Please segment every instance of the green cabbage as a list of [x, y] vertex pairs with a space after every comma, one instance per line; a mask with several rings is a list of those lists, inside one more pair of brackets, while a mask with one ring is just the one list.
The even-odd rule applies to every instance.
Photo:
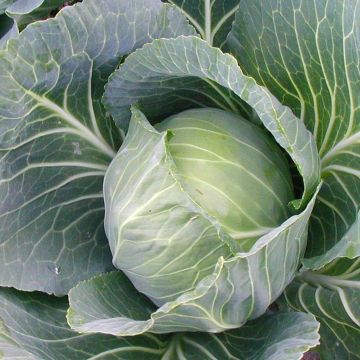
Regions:
[[237, 115], [214, 108], [204, 108], [184, 111], [165, 120], [156, 126], [159, 131], [169, 130], [172, 135], [169, 139], [169, 152], [176, 165], [176, 177], [189, 196], [210, 215], [216, 218], [228, 233], [235, 239], [251, 244], [258, 238], [273, 228], [279, 225], [289, 217], [288, 203], [294, 198], [291, 177], [287, 161], [274, 141], [263, 130]]
[[109, 240], [115, 266], [125, 272], [136, 288], [158, 305], [175, 300], [181, 295], [195, 289], [199, 281], [212, 274], [220, 258], [231, 259], [238, 251], [249, 251], [259, 238], [274, 230], [290, 216], [288, 204], [293, 198], [291, 178], [287, 160], [273, 139], [262, 129], [237, 115], [213, 108], [205, 108], [184, 111], [156, 125], [157, 130], [151, 126], [142, 113], [135, 109], [127, 137], [118, 154], [108, 168], [104, 183], [105, 205], [105, 230]]

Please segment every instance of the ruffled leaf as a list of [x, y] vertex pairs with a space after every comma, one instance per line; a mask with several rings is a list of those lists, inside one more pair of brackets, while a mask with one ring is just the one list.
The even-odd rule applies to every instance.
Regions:
[[139, 360], [143, 359], [158, 360], [166, 350], [167, 343], [163, 338], [150, 335], [144, 335], [128, 339], [102, 335], [87, 335], [79, 334], [69, 328], [66, 322], [66, 310], [68, 303], [66, 298], [58, 298], [38, 293], [25, 293], [12, 289], [4, 289], [0, 290], [0, 317], [3, 321], [3, 326], [0, 330], [0, 355], [2, 351], [4, 360], [22, 359], [31, 360], [61, 360], [74, 359], [78, 360], [93, 359], [130, 359]]

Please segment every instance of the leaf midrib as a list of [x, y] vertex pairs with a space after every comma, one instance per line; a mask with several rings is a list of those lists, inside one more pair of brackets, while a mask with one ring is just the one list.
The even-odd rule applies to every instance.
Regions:
[[79, 130], [82, 137], [93, 145], [106, 155], [111, 158], [115, 157], [116, 153], [108, 143], [102, 139], [98, 137], [78, 120], [77, 118], [70, 113], [66, 111], [50, 100], [46, 97], [40, 96], [30, 90], [26, 90], [26, 93], [41, 104], [44, 107], [49, 109], [63, 119], [70, 125]]
[[299, 277], [301, 280], [309, 284], [317, 286], [323, 286], [326, 288], [334, 289], [334, 287], [360, 289], [360, 282], [355, 280], [346, 280], [339, 278], [335, 276], [330, 276], [309, 271], [301, 274]]

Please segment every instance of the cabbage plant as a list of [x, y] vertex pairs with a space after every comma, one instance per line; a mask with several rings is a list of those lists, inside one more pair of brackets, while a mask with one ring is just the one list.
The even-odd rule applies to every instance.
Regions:
[[359, 47], [360, 39], [360, 4], [358, 0], [285, 1], [201, 0], [87, 0], [61, 9], [53, 19], [36, 21], [53, 9], [59, 10], [63, 1], [0, 1], [1, 35], [10, 22], [18, 27], [1, 41], [0, 61], [0, 359], [60, 360], [65, 359], [246, 359], [295, 360], [314, 352], [322, 359], [359, 359], [360, 244], [359, 223], [360, 185]]

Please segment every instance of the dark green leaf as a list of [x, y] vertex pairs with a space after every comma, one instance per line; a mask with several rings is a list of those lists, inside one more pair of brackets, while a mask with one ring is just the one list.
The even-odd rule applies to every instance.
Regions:
[[169, 2], [178, 6], [196, 29], [204, 40], [205, 40], [210, 44], [220, 48], [224, 45], [227, 36], [231, 28], [232, 23], [235, 17], [235, 13], [239, 6], [240, 0], [169, 0]]
[[334, 359], [338, 360], [349, 359], [360, 359], [360, 346], [359, 342], [360, 334], [360, 260], [339, 259], [334, 261], [322, 270], [317, 272], [310, 271], [301, 273], [291, 285], [286, 290], [285, 295], [288, 302], [296, 311], [305, 311], [315, 315], [321, 324], [320, 332], [321, 336], [321, 346], [319, 351], [323, 354], [324, 359]]
[[29, 25], [9, 46], [7, 51], [0, 53], [0, 168], [1, 172], [0, 189], [0, 284], [26, 290], [39, 290], [63, 295], [80, 280], [112, 268], [110, 252], [103, 228], [104, 207], [103, 203], [102, 184], [104, 174], [121, 141], [121, 136], [104, 110], [100, 100], [109, 74], [114, 70], [121, 58], [155, 37], [167, 37], [194, 32], [186, 20], [176, 8], [156, 0], [115, 0], [110, 2], [105, 0], [89, 0], [65, 9], [54, 19]]
[[[352, 236], [353, 227], [359, 227], [358, 215], [360, 200], [360, 99], [360, 21], [360, 0], [322, 0], [317, 1], [285, 0], [272, 0], [266, 1], [256, 0], [254, 1], [242, 1], [232, 30], [228, 38], [228, 48], [237, 58], [245, 72], [267, 87], [283, 103], [289, 106], [313, 133], [316, 139], [321, 159], [324, 184], [317, 199], [310, 225], [310, 234], [307, 257], [317, 256], [316, 266], [325, 265], [336, 252], [341, 256], [360, 256], [360, 236], [355, 239], [356, 245], [351, 247], [346, 244], [346, 239]], [[345, 250], [331, 250], [340, 242], [349, 249]], [[328, 250], [323, 259], [319, 257]], [[312, 266], [310, 260], [307, 265]]]

